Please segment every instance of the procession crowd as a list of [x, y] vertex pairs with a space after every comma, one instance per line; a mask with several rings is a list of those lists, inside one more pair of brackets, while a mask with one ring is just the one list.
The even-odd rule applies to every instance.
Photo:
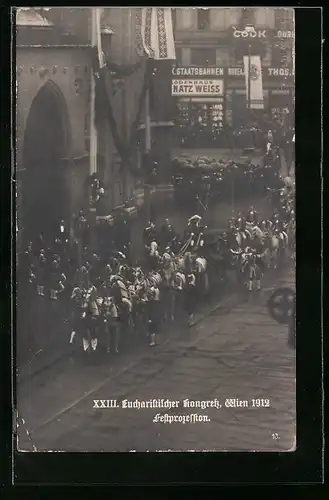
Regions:
[[118, 248], [118, 244], [109, 242], [96, 253], [82, 245], [80, 262], [73, 256], [67, 233], [62, 222], [58, 233], [51, 246], [42, 241], [30, 243], [19, 261], [20, 286], [29, 295], [34, 294], [49, 299], [55, 308], [59, 301], [62, 305], [61, 310], [65, 317], [57, 320], [67, 324], [67, 342], [73, 344], [87, 354], [99, 351], [118, 353], [127, 340], [133, 337], [154, 346], [158, 343], [158, 333], [163, 326], [185, 314], [190, 325], [194, 324], [197, 304], [227, 281], [232, 270], [236, 278], [236, 286], [252, 292], [261, 288], [261, 278], [267, 268], [279, 266], [293, 251], [295, 223], [294, 210], [294, 186], [287, 186], [279, 191], [271, 219], [266, 220], [252, 207], [247, 214], [240, 214], [234, 219], [229, 220], [225, 231], [212, 231], [202, 223], [202, 217], [196, 214], [189, 219], [184, 235], [178, 235], [168, 219], [157, 229], [152, 221], [144, 230], [144, 257], [141, 262], [132, 261], [126, 248]]

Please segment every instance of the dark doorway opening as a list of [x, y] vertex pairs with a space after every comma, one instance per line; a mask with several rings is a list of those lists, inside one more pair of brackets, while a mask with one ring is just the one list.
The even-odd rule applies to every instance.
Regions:
[[25, 175], [23, 185], [23, 211], [22, 215], [25, 239], [33, 241], [41, 232], [47, 242], [51, 240], [62, 219], [68, 220], [68, 196], [65, 178], [65, 167], [68, 154], [69, 140], [68, 114], [65, 101], [57, 86], [51, 82], [47, 82], [40, 90], [32, 102], [26, 125], [24, 140], [23, 159], [25, 170]]

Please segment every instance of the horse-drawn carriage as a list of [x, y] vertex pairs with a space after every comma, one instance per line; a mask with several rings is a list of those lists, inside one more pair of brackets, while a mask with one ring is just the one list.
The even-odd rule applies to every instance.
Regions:
[[288, 287], [282, 287], [274, 290], [269, 299], [267, 304], [269, 315], [279, 323], [288, 325], [288, 344], [292, 349], [296, 349], [296, 292], [292, 289]]

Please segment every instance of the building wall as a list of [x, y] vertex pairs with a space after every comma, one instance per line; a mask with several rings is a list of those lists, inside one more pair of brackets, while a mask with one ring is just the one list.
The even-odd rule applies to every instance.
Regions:
[[[25, 129], [28, 116], [33, 100], [41, 88], [50, 80], [57, 86], [62, 95], [67, 106], [70, 138], [68, 156], [70, 160], [88, 155], [86, 137], [86, 125], [89, 113], [90, 75], [90, 54], [88, 49], [66, 48], [18, 48], [16, 56], [17, 75], [16, 156], [18, 200], [18, 209], [21, 205], [23, 192], [22, 182], [24, 173], [24, 161], [23, 154]], [[70, 205], [75, 212], [81, 204], [84, 196], [83, 188], [88, 166], [85, 162], [76, 164], [69, 161], [65, 180], [70, 192]]]
[[[18, 178], [23, 178], [24, 162], [22, 156], [26, 121], [33, 100], [41, 87], [50, 79], [55, 83], [63, 95], [67, 105], [71, 131], [70, 158], [85, 158], [71, 163], [67, 175], [70, 186], [72, 211], [79, 209], [85, 198], [85, 181], [88, 171], [90, 107], [90, 85], [91, 61], [88, 46], [91, 36], [90, 29], [91, 9], [73, 8], [52, 8], [44, 14], [54, 25], [51, 41], [56, 47], [42, 47], [42, 40], [39, 47], [28, 47], [29, 42], [38, 45], [38, 32], [34, 30], [24, 29], [24, 35], [19, 39], [19, 43], [25, 47], [17, 47], [17, 164]], [[103, 47], [109, 61], [121, 65], [134, 64], [138, 59], [135, 41], [136, 9], [114, 8], [105, 8], [102, 17], [102, 26], [111, 28], [115, 34], [103, 36]], [[100, 165], [102, 174], [107, 190], [107, 206], [109, 211], [122, 204], [134, 194], [135, 180], [128, 170], [119, 169], [119, 159], [114, 144], [109, 124], [104, 121], [99, 135], [98, 152], [101, 158]], [[136, 117], [138, 102], [143, 81], [144, 65], [136, 72], [120, 81], [109, 78], [109, 90], [115, 118], [121, 137], [128, 142], [131, 126]], [[86, 48], [76, 47], [60, 48], [60, 44], [83, 44]], [[20, 181], [18, 181], [19, 197], [21, 193]]]
[[[238, 128], [251, 118], [246, 103], [246, 88], [242, 57], [248, 53], [248, 45], [252, 46], [252, 54], [261, 56], [263, 76], [264, 109], [254, 114], [254, 119], [259, 122], [272, 116], [283, 116], [287, 111], [291, 112], [292, 98], [294, 90], [294, 71], [292, 58], [294, 47], [294, 10], [262, 7], [246, 9], [240, 8], [219, 8], [206, 9], [188, 8], [174, 8], [174, 33], [177, 50], [177, 66], [210, 68], [215, 66], [221, 73], [224, 83], [224, 95], [213, 100], [194, 97], [189, 105], [186, 98], [176, 98], [181, 110], [177, 136], [182, 133], [181, 144], [195, 144], [193, 123], [196, 118], [196, 106], [200, 107], [200, 117], [208, 115], [202, 122], [203, 129], [209, 136], [210, 144], [212, 130], [222, 130], [215, 142], [220, 148], [226, 143], [225, 128]], [[241, 33], [246, 25], [252, 25], [256, 31], [257, 35], [248, 42]], [[213, 118], [217, 113], [223, 117], [223, 122], [219, 123], [218, 117]], [[187, 132], [192, 134], [192, 140], [186, 139]], [[199, 24], [203, 20], [203, 27]], [[201, 111], [201, 104], [203, 109], [208, 111]]]
[[[174, 13], [175, 21], [175, 41], [181, 58], [180, 65], [193, 64], [193, 49], [200, 48], [216, 49], [216, 65], [221, 59], [223, 64], [228, 63], [234, 65], [234, 54], [232, 54], [232, 27], [238, 27], [250, 23], [258, 30], [265, 29], [269, 30], [269, 32], [277, 30], [294, 30], [294, 9], [290, 8], [286, 9], [261, 7], [249, 9], [248, 19], [248, 23], [245, 22], [244, 13], [244, 9], [240, 8], [209, 8], [209, 25], [203, 29], [198, 28], [198, 8], [176, 8]], [[270, 47], [273, 43], [273, 39], [274, 33], [269, 38], [262, 41], [265, 46], [264, 63], [271, 67], [272, 52]], [[289, 47], [291, 53], [293, 45], [293, 38], [280, 38], [278, 41], [281, 47]]]
[[17, 74], [17, 163], [23, 169], [23, 160], [22, 156], [25, 127], [29, 111], [34, 98], [42, 87], [48, 80], [52, 80], [62, 93], [67, 105], [70, 122], [71, 141], [70, 156], [75, 157], [82, 156], [85, 152], [85, 119], [88, 112], [90, 72], [90, 55], [88, 50], [53, 48], [18, 48], [16, 56]]
[[[135, 41], [136, 21], [136, 8], [104, 8], [102, 22], [103, 26], [110, 26], [113, 31], [108, 49], [105, 41], [103, 47], [109, 62], [121, 65], [132, 65], [140, 61], [140, 57], [137, 53]], [[118, 129], [123, 140], [129, 143], [132, 126], [136, 118], [140, 96], [144, 79], [145, 63], [138, 70], [120, 80], [109, 78], [109, 92]], [[133, 196], [136, 185], [136, 180], [131, 174], [129, 169], [121, 169], [119, 165], [119, 159], [111, 138], [111, 133], [108, 125], [104, 124], [103, 136], [104, 154], [106, 166], [106, 182], [109, 188], [109, 206], [113, 208], [122, 204]], [[103, 38], [105, 40], [106, 34]]]

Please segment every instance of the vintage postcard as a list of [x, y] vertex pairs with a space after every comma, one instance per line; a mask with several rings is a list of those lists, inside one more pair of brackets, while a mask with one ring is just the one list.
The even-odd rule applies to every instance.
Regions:
[[17, 330], [16, 334], [17, 444], [18, 451], [53, 452], [201, 451], [290, 452], [296, 450], [295, 291], [295, 32], [293, 8], [91, 7], [16, 7], [16, 142]]

